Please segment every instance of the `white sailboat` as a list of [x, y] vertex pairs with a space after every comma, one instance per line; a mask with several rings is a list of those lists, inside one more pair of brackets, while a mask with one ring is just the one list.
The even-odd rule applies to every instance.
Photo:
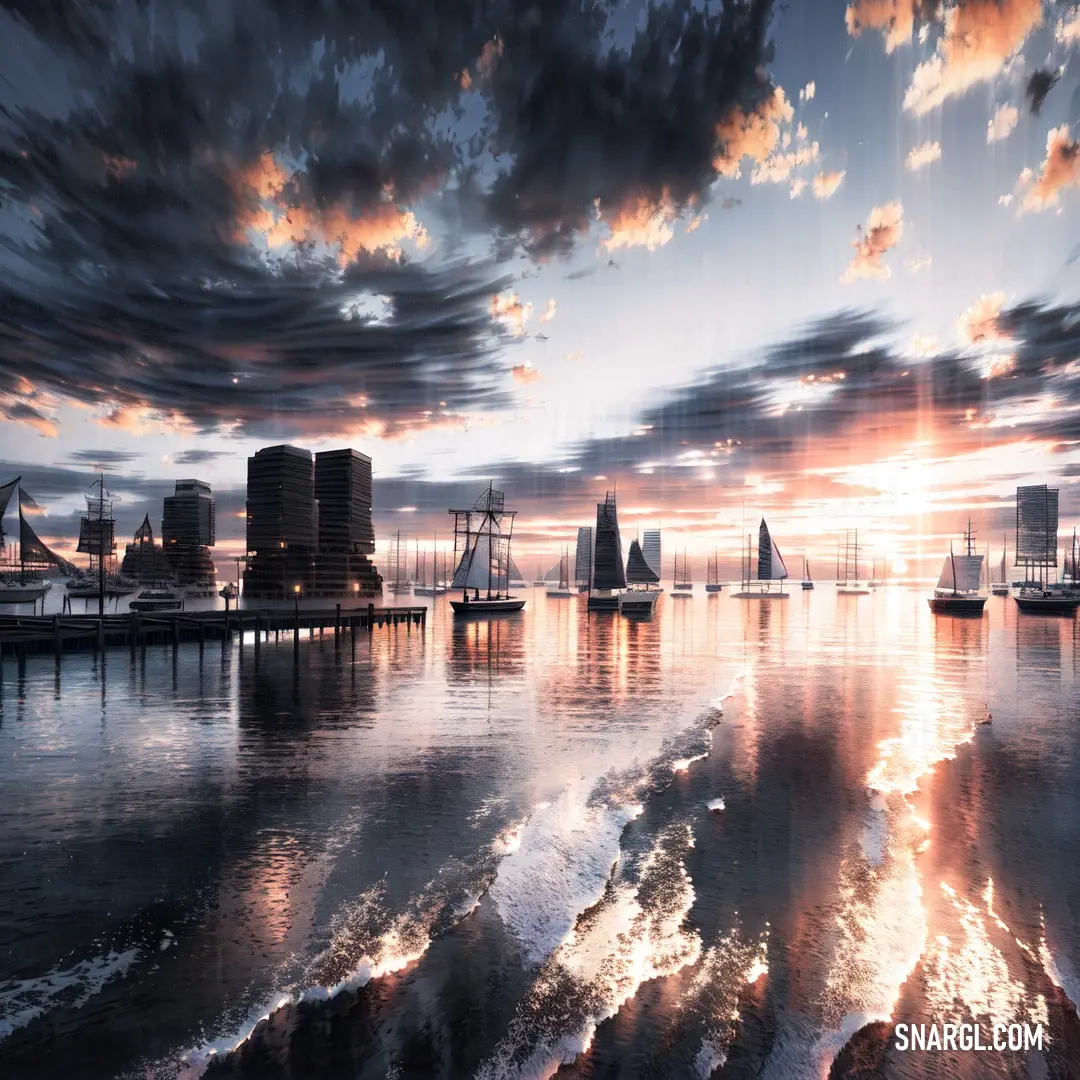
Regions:
[[786, 599], [790, 595], [783, 591], [783, 581], [789, 576], [781, 554], [768, 528], [766, 521], [762, 518], [759, 526], [757, 575], [751, 577], [751, 537], [747, 536], [747, 546], [740, 592], [733, 594], [735, 598], [747, 598]]
[[987, 598], [982, 588], [983, 555], [974, 553], [973, 536], [969, 519], [965, 538], [967, 549], [966, 554], [956, 557], [950, 543], [950, 554], [945, 558], [933, 596], [928, 598], [928, 603], [932, 611], [939, 614], [981, 615]]
[[41, 572], [49, 566], [62, 567], [71, 565], [54, 553], [40, 540], [26, 519], [24, 510], [38, 510], [36, 502], [21, 487], [21, 476], [12, 481], [0, 488], [0, 550], [8, 554], [4, 546], [3, 518], [12, 495], [18, 491], [18, 513], [19, 529], [18, 552], [12, 551], [0, 566], [0, 604], [22, 604], [35, 603], [51, 589], [52, 584]]
[[[448, 586], [446, 581], [439, 578], [439, 558], [437, 546], [437, 534], [433, 534], [432, 573], [432, 581], [430, 585], [427, 584], [427, 559], [426, 551], [420, 564], [419, 583], [414, 589], [414, 595], [432, 597], [444, 594], [447, 590]], [[445, 580], [445, 567], [443, 576]]]
[[647, 615], [653, 612], [660, 593], [659, 584], [659, 577], [648, 563], [636, 538], [630, 546], [625, 573], [627, 589], [619, 594], [619, 611], [625, 615]]
[[490, 486], [470, 509], [449, 511], [455, 516], [455, 555], [461, 551], [451, 588], [463, 590], [461, 599], [450, 599], [451, 606], [456, 615], [479, 616], [521, 611], [527, 601], [509, 595], [509, 585], [511, 570], [510, 547], [515, 511], [505, 511], [504, 494]]
[[994, 596], [1008, 596], [1010, 592], [1010, 585], [1007, 573], [1007, 536], [1003, 536], [1003, 546], [999, 569], [999, 579], [991, 583], [991, 591]]

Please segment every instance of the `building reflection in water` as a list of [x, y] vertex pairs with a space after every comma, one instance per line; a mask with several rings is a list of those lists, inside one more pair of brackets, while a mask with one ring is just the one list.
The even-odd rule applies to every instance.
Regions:
[[513, 613], [502, 616], [485, 618], [455, 618], [450, 628], [447, 665], [447, 676], [452, 681], [471, 681], [521, 675], [524, 669], [525, 655], [525, 635], [528, 629], [520, 613]]

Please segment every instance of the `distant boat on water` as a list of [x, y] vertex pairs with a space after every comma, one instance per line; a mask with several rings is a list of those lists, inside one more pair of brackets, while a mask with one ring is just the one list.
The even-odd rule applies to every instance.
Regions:
[[693, 585], [690, 574], [687, 557], [684, 550], [680, 573], [680, 564], [678, 554], [675, 558], [673, 576], [673, 588], [672, 595], [676, 598], [692, 598]]
[[452, 590], [462, 589], [461, 599], [450, 599], [451, 606], [456, 615], [476, 617], [520, 611], [525, 605], [526, 600], [511, 596], [509, 590], [511, 568], [510, 549], [515, 511], [506, 511], [504, 507], [504, 492], [494, 490], [491, 483], [471, 509], [450, 511], [455, 517], [455, 556], [460, 555], [452, 583]]
[[1007, 574], [1006, 554], [1007, 550], [1007, 537], [1003, 537], [1003, 546], [999, 572], [1000, 576], [998, 580], [991, 582], [991, 591], [994, 596], [1008, 596], [1010, 592], [1010, 585]]
[[174, 610], [180, 609], [183, 605], [183, 596], [181, 592], [170, 589], [162, 589], [148, 588], [140, 591], [129, 604], [131, 610], [140, 612]]
[[804, 568], [803, 577], [801, 583], [801, 588], [804, 590], [810, 590], [814, 589], [814, 583], [810, 575], [810, 570], [808, 562], [804, 554], [803, 558]]
[[981, 591], [982, 583], [983, 555], [974, 553], [974, 538], [969, 520], [965, 537], [967, 552], [958, 557], [954, 554], [950, 542], [950, 554], [945, 558], [933, 596], [928, 598], [928, 603], [932, 611], [937, 614], [981, 615], [987, 598], [986, 594]]
[[570, 589], [569, 572], [569, 559], [568, 550], [565, 550], [560, 559], [559, 570], [559, 580], [556, 588], [548, 588], [545, 595], [550, 598], [568, 598], [576, 594]]
[[623, 562], [615, 493], [606, 491], [604, 503], [597, 503], [596, 525], [592, 537], [592, 548], [590, 564], [590, 588], [587, 606], [588, 611], [614, 611], [619, 609], [619, 593], [627, 584]]
[[625, 615], [650, 615], [654, 611], [657, 600], [661, 591], [658, 587], [659, 577], [647, 561], [636, 538], [630, 545], [625, 574], [627, 589], [619, 594], [619, 611]]
[[748, 534], [740, 591], [732, 595], [736, 598], [786, 599], [790, 595], [783, 591], [783, 581], [789, 576], [781, 554], [768, 528], [766, 521], [762, 518], [759, 527], [757, 573], [752, 577], [752, 539]]
[[718, 552], [714, 551], [713, 557], [708, 561], [707, 568], [707, 580], [705, 586], [705, 590], [707, 594], [715, 594], [722, 591], [723, 586], [719, 578], [718, 563]]
[[1013, 595], [1020, 612], [1031, 614], [1074, 614], [1080, 605], [1080, 589], [1050, 580], [1050, 570], [1057, 566], [1058, 502], [1058, 490], [1039, 485], [1017, 488], [1017, 526], [1015, 546], [1015, 563], [1025, 568], [1025, 581]]
[[848, 529], [845, 536], [843, 574], [840, 570], [840, 546], [838, 540], [837, 573], [837, 593], [841, 595], [868, 595], [871, 591], [870, 587], [859, 582], [858, 577], [858, 537], [856, 529]]

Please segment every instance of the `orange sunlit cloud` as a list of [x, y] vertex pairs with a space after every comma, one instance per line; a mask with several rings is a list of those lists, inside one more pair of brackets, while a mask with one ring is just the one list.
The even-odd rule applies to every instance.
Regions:
[[116, 179], [121, 179], [128, 174], [137, 168], [137, 163], [130, 159], [120, 156], [114, 156], [103, 153], [103, 161], [109, 173]]
[[1008, 337], [1002, 330], [998, 320], [1007, 295], [1001, 290], [990, 294], [983, 294], [977, 302], [960, 316], [957, 323], [958, 333], [967, 344], [1004, 340]]
[[195, 435], [195, 427], [187, 417], [176, 411], [163, 412], [147, 406], [119, 405], [95, 419], [100, 426], [115, 428], [137, 435], [166, 432], [191, 437]]
[[539, 321], [542, 323], [547, 323], [554, 319], [557, 313], [556, 302], [555, 298], [550, 298], [547, 302], [544, 312], [540, 316]]
[[904, 108], [921, 115], [938, 107], [949, 97], [962, 94], [978, 84], [995, 78], [1043, 21], [1042, 0], [969, 0], [965, 4], [948, 8], [945, 12], [944, 29], [934, 56], [918, 65], [904, 99]]
[[666, 190], [659, 199], [653, 200], [643, 196], [634, 197], [609, 216], [597, 205], [597, 212], [610, 230], [610, 235], [601, 241], [601, 247], [609, 253], [621, 248], [644, 247], [651, 252], [668, 243], [674, 235], [674, 222], [680, 217], [680, 210]]
[[895, 201], [872, 209], [865, 232], [860, 229], [860, 237], [852, 243], [856, 253], [841, 279], [844, 284], [863, 278], [888, 279], [892, 271], [883, 262], [883, 256], [898, 243], [903, 233], [903, 209], [901, 203]]
[[1041, 211], [1059, 204], [1061, 191], [1080, 183], [1080, 142], [1070, 139], [1070, 125], [1063, 124], [1047, 133], [1047, 151], [1038, 176], [1034, 177], [1030, 169], [1024, 169], [1018, 182], [1017, 192], [1022, 194], [1021, 211]]
[[766, 161], [782, 140], [781, 123], [790, 124], [794, 117], [794, 109], [787, 100], [782, 88], [777, 87], [758, 107], [748, 113], [740, 108], [734, 109], [731, 115], [716, 127], [718, 153], [713, 166], [722, 177], [736, 180], [741, 174], [741, 161], [748, 157], [760, 165]]
[[508, 331], [515, 336], [523, 336], [525, 332], [525, 325], [531, 315], [532, 309], [532, 303], [523, 303], [515, 292], [507, 295], [496, 295], [492, 297], [490, 307], [492, 318], [502, 322]]
[[512, 367], [511, 372], [513, 378], [518, 382], [528, 385], [540, 380], [541, 376], [540, 372], [533, 368], [528, 364], [523, 364]]
[[1064, 44], [1073, 44], [1080, 40], [1080, 5], [1070, 9], [1057, 23], [1055, 29], [1055, 39]]
[[845, 19], [849, 35], [857, 38], [864, 29], [882, 31], [887, 52], [891, 53], [899, 46], [910, 43], [914, 29], [916, 0], [856, 0], [846, 8]]
[[[287, 205], [284, 197], [292, 179], [271, 153], [265, 151], [257, 161], [237, 171], [233, 178], [233, 187], [241, 204], [237, 225], [237, 239], [246, 239], [253, 234], [261, 236], [270, 249], [306, 242], [317, 242], [338, 250], [338, 263], [345, 267], [362, 253], [380, 252], [390, 259], [401, 259], [403, 242], [410, 241], [420, 248], [427, 246], [430, 236], [412, 211], [402, 209], [389, 200], [393, 192], [389, 186], [384, 193], [387, 200], [367, 208], [357, 217], [340, 204], [319, 209]], [[251, 195], [257, 196], [258, 204], [252, 204]]]
[[989, 144], [1006, 139], [1016, 127], [1019, 119], [1019, 112], [1016, 107], [1008, 104], [1001, 104], [995, 111], [988, 123], [987, 142]]
[[820, 200], [826, 200], [832, 197], [840, 187], [846, 175], [844, 170], [823, 172], [816, 175], [813, 180], [812, 188], [814, 196]]
[[907, 155], [905, 161], [906, 168], [913, 171], [918, 170], [941, 159], [941, 144], [937, 141], [927, 141], [912, 149]]

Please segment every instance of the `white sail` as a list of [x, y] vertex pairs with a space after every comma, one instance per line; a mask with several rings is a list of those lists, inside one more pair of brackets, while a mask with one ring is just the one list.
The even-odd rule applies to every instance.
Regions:
[[938, 580], [937, 589], [944, 591], [971, 592], [979, 590], [981, 584], [983, 555], [965, 555], [945, 556], [941, 573]]
[[490, 539], [487, 534], [479, 534], [463, 554], [452, 581], [452, 588], [489, 589], [497, 589], [499, 584], [496, 570], [491, 564], [491, 550]]
[[788, 574], [785, 564], [775, 542], [770, 536], [772, 547], [772, 579], [783, 579], [787, 578]]

